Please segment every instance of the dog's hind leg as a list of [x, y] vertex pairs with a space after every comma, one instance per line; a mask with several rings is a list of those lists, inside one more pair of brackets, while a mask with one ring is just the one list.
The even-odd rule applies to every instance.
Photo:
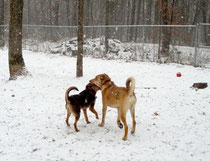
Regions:
[[121, 117], [119, 107], [117, 108], [118, 114], [117, 121], [118, 127], [122, 129], [123, 127], [123, 125], [120, 120]]
[[132, 107], [131, 105], [130, 111], [133, 123], [133, 126], [131, 132], [132, 133], [136, 132], [135, 131], [136, 126], [135, 115], [135, 105], [133, 105]]
[[77, 127], [77, 123], [80, 117], [80, 115], [76, 115], [78, 116], [75, 116], [75, 120], [74, 127], [76, 132], [80, 132], [79, 131]]
[[71, 114], [70, 110], [67, 110], [66, 125], [69, 126], [70, 126], [69, 122], [69, 118]]
[[121, 119], [124, 125], [125, 130], [124, 137], [122, 138], [125, 142], [126, 139], [127, 141], [128, 129], [126, 118], [126, 113], [125, 108], [121, 108], [121, 112], [120, 110], [121, 114]]
[[89, 108], [90, 111], [95, 114], [97, 120], [98, 118], [99, 120], [98, 114], [95, 109], [94, 110], [95, 101], [94, 101]]
[[87, 123], [90, 123], [89, 119], [88, 121], [87, 110], [85, 109], [83, 109], [83, 114], [84, 112], [85, 119]]

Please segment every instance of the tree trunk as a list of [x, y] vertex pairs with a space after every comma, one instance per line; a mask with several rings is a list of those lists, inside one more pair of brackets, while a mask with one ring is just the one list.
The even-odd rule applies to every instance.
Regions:
[[31, 2], [30, 4], [31, 0], [28, 0], [28, 14], [27, 12], [28, 16], [28, 24], [31, 24]]
[[[112, 19], [114, 19], [114, 14], [113, 14], [115, 6], [115, 0], [106, 0], [105, 3], [105, 26], [109, 26], [109, 25], [113, 24]], [[107, 54], [109, 50], [109, 43], [108, 41], [111, 37], [111, 29], [110, 27], [106, 27], [105, 30], [105, 54]]]
[[[136, 0], [131, 1], [133, 2], [132, 6], [131, 9], [132, 7], [131, 17], [131, 21], [130, 25], [135, 25], [135, 20], [136, 6]], [[134, 40], [134, 27], [131, 27], [130, 30], [130, 36], [129, 40], [132, 41]]]
[[[207, 23], [207, 18], [208, 10], [207, 9], [208, 5], [206, 1], [207, 0], [202, 0], [201, 3], [201, 8], [202, 16], [203, 20], [202, 21], [201, 19], [202, 23]], [[203, 39], [203, 41], [204, 45], [208, 45], [206, 44], [208, 41], [208, 36], [210, 35], [206, 34], [207, 32], [208, 34], [208, 30], [206, 29], [210, 26], [203, 26], [203, 33], [205, 33], [205, 34], [202, 35]]]
[[[59, 24], [59, 5], [60, 1], [58, 0], [53, 0], [51, 5], [53, 6], [52, 9], [51, 24], [54, 26], [58, 26]], [[59, 29], [57, 28], [53, 28], [51, 29], [52, 35], [52, 37], [53, 41], [57, 41], [58, 39], [58, 35]]]
[[[137, 13], [136, 18], [136, 24], [139, 25], [140, 25], [141, 19], [141, 2], [143, 1], [137, 1], [138, 5], [137, 3], [137, 10], [136, 15]], [[135, 43], [140, 36], [139, 33], [141, 29], [142, 28], [136, 27], [135, 32], [137, 34], [133, 35], [135, 36]]]
[[[161, 63], [165, 63], [168, 62], [169, 56], [169, 54], [170, 36], [169, 28], [167, 27], [163, 27], [162, 30], [162, 36], [161, 51], [160, 55]], [[162, 4], [161, 2], [162, 19], [163, 25], [168, 25], [169, 21], [169, 17], [168, 4], [168, 0], [161, 0]]]
[[66, 0], [66, 7], [67, 21], [67, 26], [70, 26], [70, 1], [68, 0]]
[[[80, 1], [78, 0], [74, 0], [72, 1], [73, 5], [72, 3], [73, 9], [73, 13], [72, 20], [72, 24], [73, 26], [77, 26], [77, 22], [78, 18], [77, 13], [80, 11], [77, 11], [77, 5], [79, 4], [76, 4]], [[78, 2], [77, 3], [77, 1], [78, 1]], [[83, 4], [82, 3], [82, 5], [83, 5]]]
[[76, 73], [77, 77], [82, 77], [83, 75], [83, 5], [84, 1], [82, 0], [78, 0], [79, 4], [78, 2], [78, 47], [77, 62], [77, 69]]
[[[105, 54], [106, 56], [109, 50], [109, 46], [110, 32], [110, 28], [109, 27], [105, 27]], [[105, 5], [105, 26], [109, 26], [110, 24], [110, 19], [109, 4], [109, 0], [106, 0]]]
[[52, 7], [52, 11], [51, 24], [57, 26], [59, 25], [59, 9], [60, 1], [59, 0], [55, 0], [51, 2]]
[[10, 0], [10, 13], [9, 40], [9, 66], [10, 76], [10, 80], [15, 79], [20, 75], [26, 75], [27, 73], [25, 69], [25, 65], [24, 60], [22, 56], [22, 28], [23, 10], [23, 0]]
[[0, 47], [4, 47], [5, 43], [4, 42], [4, 27], [2, 26], [1, 25], [4, 25], [4, 0], [0, 0], [0, 43]]
[[58, 26], [59, 24], [59, 10], [60, 0], [56, 0], [55, 3], [55, 9], [54, 7], [55, 11], [55, 14], [54, 25]]

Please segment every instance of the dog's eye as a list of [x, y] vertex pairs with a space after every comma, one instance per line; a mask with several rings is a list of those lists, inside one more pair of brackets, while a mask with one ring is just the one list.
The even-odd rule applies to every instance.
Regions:
[[105, 78], [101, 77], [99, 78], [102, 80]]

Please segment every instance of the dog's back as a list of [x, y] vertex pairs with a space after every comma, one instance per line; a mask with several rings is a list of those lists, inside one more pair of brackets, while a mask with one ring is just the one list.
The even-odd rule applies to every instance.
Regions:
[[74, 106], [78, 106], [78, 108], [82, 108], [90, 106], [95, 100], [96, 99], [95, 95], [87, 90], [84, 90], [78, 94], [74, 95], [68, 96], [68, 100], [69, 100], [71, 105]]

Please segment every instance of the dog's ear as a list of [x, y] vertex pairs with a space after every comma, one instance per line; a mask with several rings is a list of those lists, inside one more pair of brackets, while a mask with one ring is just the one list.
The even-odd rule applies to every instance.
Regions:
[[101, 78], [99, 79], [104, 80], [104, 76], [103, 75], [99, 77]]
[[91, 90], [95, 87], [98, 87], [93, 83], [89, 83], [86, 87], [87, 90]]
[[105, 74], [101, 74], [100, 79], [102, 80], [104, 80], [110, 77], [108, 75], [104, 73]]
[[110, 77], [106, 74], [105, 73], [103, 74], [102, 75], [103, 78], [100, 80], [110, 80]]
[[91, 90], [92, 85], [90, 84], [92, 83], [90, 83], [86, 85], [86, 89], [89, 90]]

